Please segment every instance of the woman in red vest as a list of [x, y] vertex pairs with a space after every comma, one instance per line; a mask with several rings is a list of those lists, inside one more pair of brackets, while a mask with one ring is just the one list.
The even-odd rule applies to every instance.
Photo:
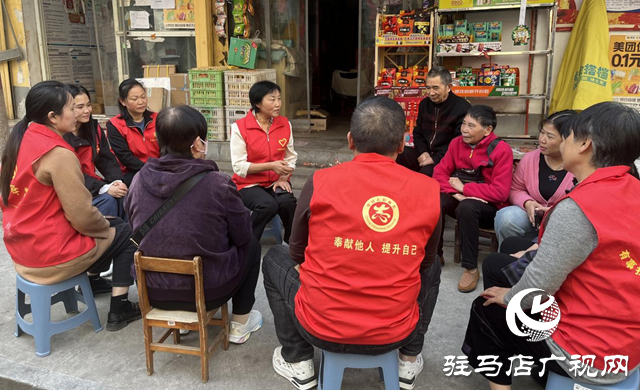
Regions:
[[[115, 157], [111, 151], [106, 136], [96, 120], [92, 119], [92, 109], [90, 96], [87, 90], [81, 86], [69, 85], [69, 90], [74, 99], [75, 105], [74, 109], [76, 117], [75, 131], [65, 134], [63, 137], [75, 150], [81, 165], [86, 188], [92, 193], [93, 203], [104, 216], [117, 216], [126, 220], [122, 200], [129, 188], [124, 184], [122, 173]], [[104, 178], [96, 175], [96, 168], [100, 173]]]
[[0, 188], [2, 199], [4, 238], [5, 245], [14, 262], [17, 273], [29, 281], [41, 284], [55, 284], [85, 272], [89, 273], [93, 285], [98, 278], [99, 273], [108, 270], [112, 259], [114, 265], [111, 302], [107, 325], [109, 331], [119, 330], [140, 317], [139, 304], [128, 301], [128, 291], [133, 279], [130, 273], [135, 247], [129, 240], [131, 231], [127, 223], [116, 217], [105, 218], [92, 204], [91, 194], [85, 187], [81, 167], [74, 150], [62, 137], [75, 130], [74, 100], [67, 86], [54, 80], [37, 83], [29, 92], [26, 99], [26, 116], [12, 130], [3, 153], [0, 176]]
[[279, 214], [285, 230], [284, 241], [288, 244], [296, 206], [296, 199], [293, 195], [290, 180], [297, 161], [297, 154], [294, 150], [291, 123], [284, 117], [280, 116], [281, 100], [280, 86], [266, 80], [252, 86], [249, 93], [252, 108], [246, 116], [232, 125], [230, 145], [231, 149], [231, 157], [234, 173], [232, 178], [239, 190], [245, 206], [252, 211], [253, 234], [259, 241], [268, 222]]
[[155, 129], [155, 121], [158, 114], [148, 110], [146, 90], [142, 84], [134, 79], [129, 79], [122, 82], [119, 87], [119, 103], [120, 115], [109, 120], [107, 124], [107, 134], [112, 149], [120, 164], [121, 170], [124, 176], [124, 183], [129, 187], [134, 175], [139, 171], [149, 158], [158, 158], [160, 154]]
[[[519, 281], [511, 288], [492, 287], [486, 290], [473, 303], [463, 351], [469, 358], [470, 365], [479, 368], [482, 355], [497, 355], [496, 363], [490, 363], [494, 367], [502, 363], [502, 368], [483, 372], [493, 389], [510, 389], [511, 376], [506, 373], [511, 367], [510, 357], [519, 354], [532, 357], [535, 364], [554, 355], [557, 359], [547, 361], [543, 368], [588, 384], [605, 385], [620, 382], [640, 366], [640, 303], [640, 243], [636, 234], [640, 229], [640, 182], [628, 172], [640, 152], [640, 114], [633, 109], [614, 102], [604, 102], [593, 106], [572, 118], [567, 127], [563, 125], [561, 150], [564, 167], [578, 179], [578, 185], [547, 212], [541, 225], [539, 249]], [[515, 318], [535, 324], [552, 323], [544, 329], [533, 330], [524, 323], [519, 327]], [[534, 302], [533, 297], [552, 295], [557, 305], [544, 308], [554, 301]], [[581, 356], [589, 370], [574, 368], [575, 355]], [[625, 356], [628, 360], [614, 359], [614, 355]], [[619, 364], [628, 372], [616, 370]], [[560, 317], [555, 329], [553, 321]]]

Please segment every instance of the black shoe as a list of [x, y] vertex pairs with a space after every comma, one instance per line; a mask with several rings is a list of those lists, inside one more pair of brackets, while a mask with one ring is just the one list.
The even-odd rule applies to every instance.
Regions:
[[141, 313], [139, 305], [137, 302], [128, 302], [127, 308], [123, 311], [118, 313], [109, 311], [108, 315], [108, 319], [106, 327], [107, 331], [117, 331], [122, 329], [127, 326], [128, 323], [137, 320], [141, 318]]
[[93, 294], [96, 295], [100, 294], [111, 293], [112, 291], [112, 283], [111, 281], [107, 279], [102, 277], [98, 277], [97, 279], [91, 279], [90, 277], [90, 282]]

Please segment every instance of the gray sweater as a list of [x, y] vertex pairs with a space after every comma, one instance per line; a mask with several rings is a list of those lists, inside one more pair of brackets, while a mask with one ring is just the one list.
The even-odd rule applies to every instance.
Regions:
[[[566, 198], [557, 204], [549, 217], [540, 246], [534, 260], [528, 266], [519, 282], [504, 297], [505, 304], [509, 302], [513, 296], [523, 290], [530, 288], [536, 288], [541, 289], [552, 295], [556, 293], [571, 272], [582, 264], [598, 245], [598, 239], [596, 230], [577, 204], [571, 198]], [[566, 360], [557, 362], [569, 375], [582, 382], [597, 384], [610, 384], [620, 382], [626, 378], [624, 373], [615, 374], [611, 373], [603, 375], [603, 372], [591, 367], [590, 372], [598, 371], [597, 377], [592, 378], [585, 375], [578, 377], [574, 377], [575, 371], [571, 373], [571, 355], [554, 342], [551, 337], [545, 340], [553, 355], [560, 357], [564, 356]], [[524, 308], [530, 308], [534, 297], [539, 294], [530, 294], [522, 301]], [[637, 368], [629, 368], [629, 373]]]

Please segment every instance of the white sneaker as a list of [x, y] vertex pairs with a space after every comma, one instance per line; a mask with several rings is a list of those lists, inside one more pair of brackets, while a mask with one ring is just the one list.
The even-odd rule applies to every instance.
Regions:
[[256, 310], [251, 310], [249, 318], [245, 325], [234, 321], [230, 321], [230, 327], [229, 342], [236, 344], [242, 344], [246, 342], [249, 338], [252, 332], [254, 332], [260, 329], [263, 323], [262, 316], [260, 312]]
[[401, 389], [405, 389], [412, 390], [415, 388], [415, 380], [416, 378], [424, 368], [424, 364], [422, 356], [419, 354], [415, 362], [401, 361], [403, 360], [398, 359], [398, 363], [399, 383]]
[[282, 347], [277, 347], [274, 352], [272, 362], [274, 370], [280, 375], [290, 381], [297, 389], [302, 390], [312, 389], [317, 386], [317, 380], [314, 369], [313, 359], [308, 360], [296, 363], [289, 363], [284, 360], [281, 353]]

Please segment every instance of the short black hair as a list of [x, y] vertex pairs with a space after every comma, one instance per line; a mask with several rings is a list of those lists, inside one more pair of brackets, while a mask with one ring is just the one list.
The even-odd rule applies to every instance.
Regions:
[[472, 118], [480, 123], [484, 127], [492, 126], [493, 130], [495, 131], [497, 124], [497, 119], [495, 111], [491, 107], [484, 105], [475, 105], [470, 107], [466, 115], [470, 116]]
[[567, 125], [563, 126], [562, 135], [565, 140], [573, 133], [575, 142], [591, 139], [593, 154], [591, 162], [594, 167], [599, 168], [621, 165], [631, 166], [640, 155], [640, 113], [631, 108], [616, 102], [602, 102], [594, 105], [574, 116]]
[[120, 103], [120, 99], [127, 101], [126, 100], [130, 91], [133, 87], [138, 86], [142, 88], [146, 93], [146, 89], [144, 85], [135, 79], [127, 79], [122, 82], [119, 87], [119, 95], [118, 106], [120, 113], [120, 118], [127, 120], [131, 119], [131, 115], [129, 114], [128, 110], [125, 106]]
[[564, 110], [552, 114], [546, 119], [541, 122], [539, 130], [541, 130], [544, 126], [549, 124], [555, 127], [559, 134], [562, 135], [562, 129], [565, 124], [570, 122], [569, 121], [572, 117], [578, 113], [572, 110]]
[[272, 82], [268, 81], [262, 81], [254, 84], [251, 88], [249, 92], [249, 98], [252, 109], [256, 113], [261, 112], [257, 106], [259, 104], [261, 104], [264, 97], [276, 91], [281, 92], [280, 87], [276, 84]]
[[427, 78], [440, 77], [441, 80], [444, 84], [446, 86], [450, 85], [452, 82], [451, 74], [450, 71], [445, 68], [441, 66], [435, 66], [427, 73]]
[[181, 106], [163, 108], [157, 116], [156, 125], [156, 134], [160, 150], [161, 156], [168, 155], [189, 159], [193, 158], [191, 149], [194, 139], [200, 137], [203, 141], [207, 142], [207, 122], [203, 115], [195, 109], [189, 106], [181, 105]]
[[393, 155], [404, 141], [404, 135], [406, 130], [405, 117], [404, 111], [397, 102], [386, 97], [370, 97], [363, 101], [357, 107], [352, 116], [350, 128], [351, 136], [353, 140], [356, 150], [361, 153], [375, 153], [386, 156]]

